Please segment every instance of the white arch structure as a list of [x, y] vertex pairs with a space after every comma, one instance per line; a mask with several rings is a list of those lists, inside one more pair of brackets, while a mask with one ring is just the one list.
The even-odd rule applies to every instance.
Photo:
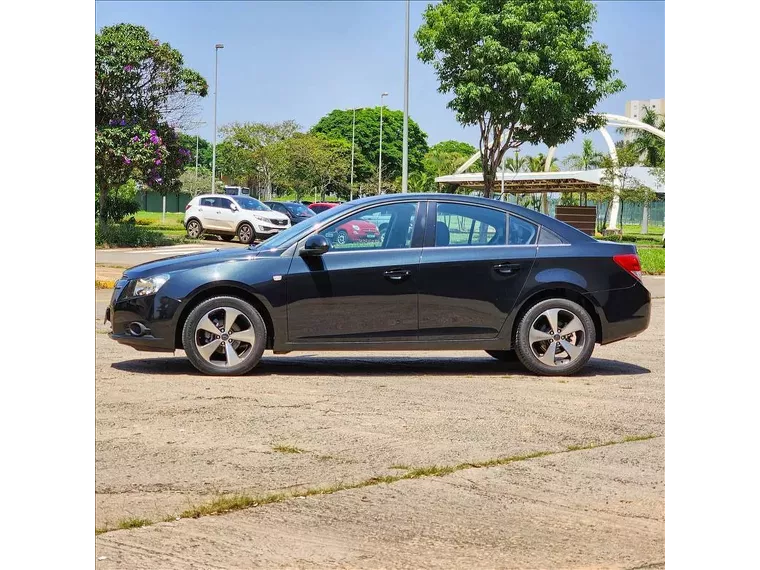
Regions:
[[[609, 126], [633, 129], [643, 130], [665, 139], [665, 132], [641, 121], [620, 115], [604, 113], [600, 115], [608, 121], [599, 130], [607, 145], [613, 163], [617, 168], [618, 162], [616, 149], [612, 139], [606, 127]], [[619, 180], [616, 176], [612, 185], [616, 189], [611, 208], [609, 229], [617, 229], [617, 219], [620, 205], [619, 194]], [[455, 174], [464, 173], [480, 156], [480, 150], [477, 150], [471, 157], [456, 170]], [[545, 172], [550, 171], [551, 164], [557, 147], [549, 147], [545, 163]], [[548, 214], [548, 202], [544, 193], [542, 199], [542, 207], [543, 213]], [[578, 123], [583, 123], [584, 119], [579, 119]]]

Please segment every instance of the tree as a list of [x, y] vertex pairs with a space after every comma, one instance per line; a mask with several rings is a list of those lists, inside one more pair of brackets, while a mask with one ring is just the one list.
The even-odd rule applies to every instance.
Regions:
[[[208, 193], [211, 186], [211, 169], [199, 168], [197, 178], [194, 166], [188, 168], [180, 175], [181, 191], [192, 196], [196, 196], [200, 194]], [[223, 192], [223, 183], [217, 179], [216, 184], [216, 191]]]
[[[563, 161], [566, 166], [573, 170], [589, 170], [599, 168], [604, 160], [604, 156], [601, 152], [596, 151], [590, 138], [584, 138], [581, 153], [568, 155]], [[587, 205], [587, 195], [585, 192], [581, 194], [581, 201], [583, 205]]]
[[439, 92], [454, 94], [448, 105], [462, 125], [479, 125], [484, 178], [484, 196], [490, 197], [498, 168], [505, 152], [526, 143], [556, 146], [571, 139], [578, 128], [585, 132], [597, 129], [605, 123], [601, 116], [593, 114], [593, 109], [603, 98], [624, 88], [624, 84], [618, 79], [605, 45], [591, 41], [591, 24], [596, 20], [596, 9], [590, 0], [444, 0], [425, 9], [422, 24], [415, 36], [420, 46], [418, 58], [433, 65], [440, 83]]
[[[355, 136], [356, 154], [361, 156], [369, 169], [357, 169], [355, 163], [355, 181], [367, 181], [377, 170], [379, 155], [380, 133], [380, 107], [356, 109]], [[403, 112], [384, 108], [383, 113], [383, 128], [382, 155], [383, 179], [393, 179], [402, 175]], [[336, 109], [320, 119], [311, 129], [311, 133], [321, 133], [332, 139], [342, 139], [351, 144], [352, 132], [353, 111]], [[422, 170], [425, 153], [428, 151], [427, 136], [410, 116], [408, 123], [408, 164], [410, 173]]]
[[275, 165], [279, 162], [275, 154], [280, 150], [277, 144], [292, 137], [300, 128], [296, 121], [287, 120], [279, 123], [233, 123], [223, 126], [220, 130], [225, 137], [224, 141], [226, 157], [229, 163], [220, 171], [243, 182], [250, 187], [256, 183], [263, 192], [263, 199], [271, 199], [273, 181], [276, 176]]
[[[660, 137], [652, 133], [641, 130], [635, 130], [636, 134], [631, 144], [635, 150], [639, 151], [639, 156], [643, 158], [643, 165], [650, 167], [664, 167], [665, 161], [665, 141]], [[665, 119], [652, 109], [647, 107], [641, 121], [664, 132], [665, 128]], [[619, 129], [620, 132], [625, 129]]]
[[[212, 165], [212, 157], [213, 149], [211, 143], [201, 137], [198, 137], [198, 164], [199, 168], [204, 168], [210, 170]], [[196, 142], [196, 137], [197, 136], [185, 133], [179, 133], [179, 139], [181, 146], [191, 151], [191, 166], [195, 166]]]
[[184, 67], [182, 55], [168, 44], [152, 38], [145, 28], [129, 24], [119, 24], [102, 28], [100, 34], [96, 34], [95, 77], [95, 175], [100, 207], [100, 223], [106, 223], [106, 202], [109, 192], [133, 178], [164, 192], [169, 191], [176, 185], [176, 178], [189, 160], [189, 152], [180, 145], [172, 124], [182, 123], [191, 112], [194, 99], [207, 95], [207, 82], [196, 72]]
[[435, 190], [435, 177], [428, 172], [418, 171], [409, 175], [408, 182], [408, 187], [411, 192], [429, 192]]
[[351, 145], [343, 139], [330, 139], [321, 134], [297, 133], [277, 145], [278, 154], [277, 173], [276, 183], [294, 190], [297, 201], [316, 188], [324, 199], [328, 191], [344, 195], [347, 199], [349, 192], [349, 186]]
[[617, 191], [621, 204], [625, 201], [636, 203], [650, 203], [655, 197], [652, 190], [644, 186], [633, 174], [631, 168], [637, 164], [640, 156], [637, 149], [630, 143], [621, 142], [616, 144], [617, 164], [608, 156], [604, 157], [601, 165], [604, 170], [600, 183], [594, 197], [597, 204], [605, 205], [605, 212], [599, 229], [603, 233], [607, 226], [610, 207]]

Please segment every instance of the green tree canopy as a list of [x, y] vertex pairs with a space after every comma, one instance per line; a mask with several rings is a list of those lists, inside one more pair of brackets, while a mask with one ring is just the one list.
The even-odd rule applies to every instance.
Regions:
[[133, 178], [161, 192], [177, 191], [179, 175], [190, 160], [189, 150], [182, 147], [174, 127], [191, 114], [194, 99], [207, 95], [207, 82], [196, 72], [184, 67], [182, 55], [168, 44], [152, 38], [145, 28], [129, 24], [119, 24], [102, 28], [96, 36], [95, 75], [95, 175], [100, 204], [100, 222], [106, 223], [105, 205], [108, 193]]
[[[198, 137], [198, 162], [199, 168], [211, 169], [212, 163], [212, 144], [201, 137]], [[196, 145], [196, 136], [186, 133], [179, 133], [179, 142], [181, 146], [191, 151], [191, 162], [190, 166], [194, 167], [195, 163]]]
[[[355, 181], [367, 181], [377, 169], [379, 156], [380, 130], [380, 107], [356, 109], [355, 139], [356, 151], [363, 159], [361, 170], [355, 165]], [[403, 112], [383, 108], [383, 137], [382, 158], [384, 179], [393, 179], [402, 175]], [[323, 134], [332, 139], [343, 139], [350, 144], [352, 139], [352, 129], [353, 111], [336, 109], [320, 119], [310, 132]], [[427, 136], [410, 116], [408, 124], [409, 149], [408, 164], [410, 173], [421, 170], [424, 156], [428, 150]]]
[[[639, 152], [643, 165], [654, 168], [664, 168], [665, 162], [665, 141], [660, 137], [652, 133], [641, 130], [636, 130], [634, 138], [631, 143], [634, 149]], [[660, 130], [665, 131], [665, 119], [654, 110], [647, 107], [641, 121]], [[629, 131], [629, 129], [619, 129], [619, 132]]]
[[[591, 41], [592, 25], [596, 18], [596, 9], [590, 0], [444, 0], [425, 9], [422, 24], [415, 36], [420, 46], [418, 58], [433, 65], [439, 80], [439, 92], [453, 94], [448, 106], [463, 125], [478, 125], [481, 133], [480, 142], [484, 174], [484, 196], [490, 196], [498, 167], [505, 152], [526, 143], [556, 146], [571, 139], [578, 128], [589, 131], [599, 128], [604, 120], [592, 111], [603, 98], [624, 88], [624, 84], [616, 78], [611, 58], [603, 44]], [[579, 126], [578, 119], [585, 119]]]

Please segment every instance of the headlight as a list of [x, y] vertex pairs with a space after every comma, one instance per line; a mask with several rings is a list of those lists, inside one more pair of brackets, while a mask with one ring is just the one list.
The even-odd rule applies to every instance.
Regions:
[[133, 294], [136, 296], [145, 296], [154, 294], [169, 280], [170, 276], [167, 273], [146, 278], [137, 279], [135, 285]]
[[354, 231], [359, 231], [360, 229], [361, 228], [357, 225], [353, 225], [351, 226]]

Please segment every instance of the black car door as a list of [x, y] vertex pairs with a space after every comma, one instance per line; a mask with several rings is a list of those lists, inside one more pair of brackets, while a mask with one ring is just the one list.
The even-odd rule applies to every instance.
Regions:
[[419, 300], [420, 340], [487, 339], [497, 337], [529, 274], [537, 252], [536, 241], [539, 228], [527, 220], [509, 215], [499, 208], [470, 203], [438, 201], [429, 203], [426, 236], [419, 269], [420, 296]]
[[[331, 250], [318, 257], [301, 257], [296, 250], [287, 278], [288, 313], [288, 343], [311, 344], [337, 342], [372, 342], [416, 338], [418, 329], [417, 293], [419, 263], [424, 229], [420, 201], [398, 199], [400, 201], [353, 211], [318, 232], [331, 242]], [[367, 231], [367, 220], [376, 217], [390, 220], [388, 228], [383, 234]]]

